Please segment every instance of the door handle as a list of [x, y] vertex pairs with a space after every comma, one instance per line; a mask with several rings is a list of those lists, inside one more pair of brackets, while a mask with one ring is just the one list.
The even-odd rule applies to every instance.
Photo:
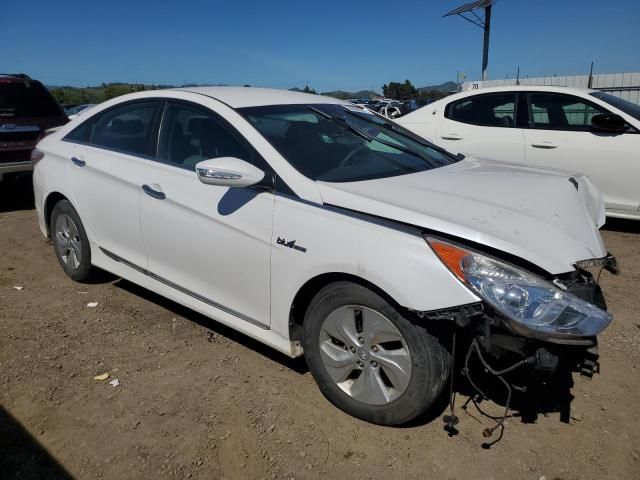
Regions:
[[551, 142], [545, 141], [543, 141], [539, 143], [533, 143], [530, 145], [534, 148], [545, 149], [554, 149], [558, 147], [558, 145]]
[[160, 190], [152, 189], [149, 185], [145, 184], [142, 187], [143, 191], [150, 196], [157, 199], [161, 199], [161, 200], [166, 198], [166, 195]]
[[76, 157], [72, 157], [71, 160], [76, 166], [83, 167], [86, 165], [86, 162], [83, 160]]
[[464, 138], [454, 133], [452, 133], [450, 134], [442, 135], [441, 138], [447, 140], [461, 140]]

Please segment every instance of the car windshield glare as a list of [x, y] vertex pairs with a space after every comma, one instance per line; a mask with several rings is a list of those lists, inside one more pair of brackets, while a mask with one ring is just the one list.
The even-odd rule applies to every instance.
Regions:
[[346, 182], [376, 179], [420, 172], [454, 163], [457, 159], [444, 151], [400, 127], [360, 107], [336, 104], [295, 104], [244, 108], [239, 111], [285, 158], [293, 167], [310, 179], [331, 182]]

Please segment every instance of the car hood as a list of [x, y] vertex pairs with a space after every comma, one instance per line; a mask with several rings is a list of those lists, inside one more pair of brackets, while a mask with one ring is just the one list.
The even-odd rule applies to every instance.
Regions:
[[576, 261], [602, 257], [608, 254], [598, 230], [604, 223], [605, 216], [602, 198], [591, 182], [583, 175], [468, 157], [464, 160], [448, 166], [413, 174], [374, 180], [342, 183], [317, 182], [324, 203], [389, 219], [461, 238], [497, 249], [524, 259], [553, 274], [571, 271]]

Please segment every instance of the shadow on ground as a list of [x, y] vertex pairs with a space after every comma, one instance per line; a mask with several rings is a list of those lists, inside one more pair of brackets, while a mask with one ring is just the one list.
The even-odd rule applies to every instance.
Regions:
[[0, 181], [0, 212], [6, 212], [22, 210], [30, 210], [35, 208], [33, 188], [31, 175], [25, 175], [18, 177], [11, 177], [7, 176], [4, 180]]
[[[502, 383], [484, 372], [481, 365], [475, 364], [470, 367], [474, 382], [481, 390], [482, 394], [473, 387], [461, 373], [464, 362], [465, 349], [458, 352], [455, 369], [454, 390], [458, 395], [456, 412], [458, 416], [467, 415], [478, 421], [479, 429], [481, 418], [484, 426], [491, 425], [491, 419], [496, 420], [502, 414], [506, 401], [506, 389]], [[513, 388], [508, 417], [518, 419], [524, 423], [535, 423], [539, 416], [554, 413], [560, 413], [560, 422], [570, 422], [570, 407], [573, 397], [570, 392], [573, 385], [571, 374], [567, 373], [554, 376], [545, 382], [529, 383], [526, 393]], [[115, 286], [165, 308], [173, 313], [198, 324], [217, 334], [257, 352], [289, 369], [301, 374], [308, 373], [308, 368], [303, 358], [292, 359], [259, 342], [190, 309], [125, 280], [121, 279], [114, 282]], [[445, 390], [432, 408], [424, 415], [406, 425], [407, 429], [433, 422], [442, 422], [442, 416], [447, 412], [449, 405], [449, 382]], [[509, 383], [520, 384], [519, 374], [524, 374], [527, 379], [530, 374], [519, 370], [513, 378], [508, 378]], [[487, 413], [485, 407], [492, 411], [493, 415]], [[468, 401], [465, 408], [461, 408], [468, 399], [473, 399]]]
[[606, 230], [625, 233], [633, 233], [640, 234], [640, 220], [632, 220], [608, 217], [604, 226], [602, 230]]
[[230, 340], [251, 349], [277, 363], [300, 374], [308, 373], [308, 369], [303, 358], [292, 359], [281, 353], [245, 335], [201, 314], [179, 304], [173, 301], [123, 279], [119, 279], [114, 284], [115, 286], [155, 304], [159, 305], [175, 314], [200, 325], [206, 328], [212, 332], [225, 337]]
[[0, 479], [25, 479], [29, 480], [44, 479], [69, 479], [73, 478], [47, 451], [10, 413], [0, 406]]

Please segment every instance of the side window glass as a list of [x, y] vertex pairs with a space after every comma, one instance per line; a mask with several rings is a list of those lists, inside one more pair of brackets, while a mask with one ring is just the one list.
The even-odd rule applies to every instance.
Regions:
[[227, 128], [210, 112], [206, 110], [179, 103], [169, 103], [166, 108], [162, 124], [159, 159], [168, 164], [195, 171], [195, 165], [202, 160], [223, 157], [235, 157], [249, 162], [253, 162], [253, 153]]
[[606, 112], [602, 109], [583, 101], [580, 98], [567, 95], [557, 94], [534, 94], [531, 94], [531, 105], [533, 117], [533, 128], [545, 129], [585, 131], [590, 128], [592, 116]]
[[90, 145], [138, 155], [153, 155], [152, 143], [154, 118], [158, 105], [157, 101], [139, 102], [124, 105], [107, 111], [99, 116], [95, 121], [90, 138]]
[[495, 94], [485, 94], [466, 98], [452, 104], [448, 112], [448, 118], [460, 122], [483, 126], [504, 127], [515, 127], [515, 102], [516, 96], [512, 93], [497, 93]]
[[83, 143], [89, 143], [91, 135], [94, 122], [94, 118], [90, 118], [78, 126], [64, 137], [64, 140]]

